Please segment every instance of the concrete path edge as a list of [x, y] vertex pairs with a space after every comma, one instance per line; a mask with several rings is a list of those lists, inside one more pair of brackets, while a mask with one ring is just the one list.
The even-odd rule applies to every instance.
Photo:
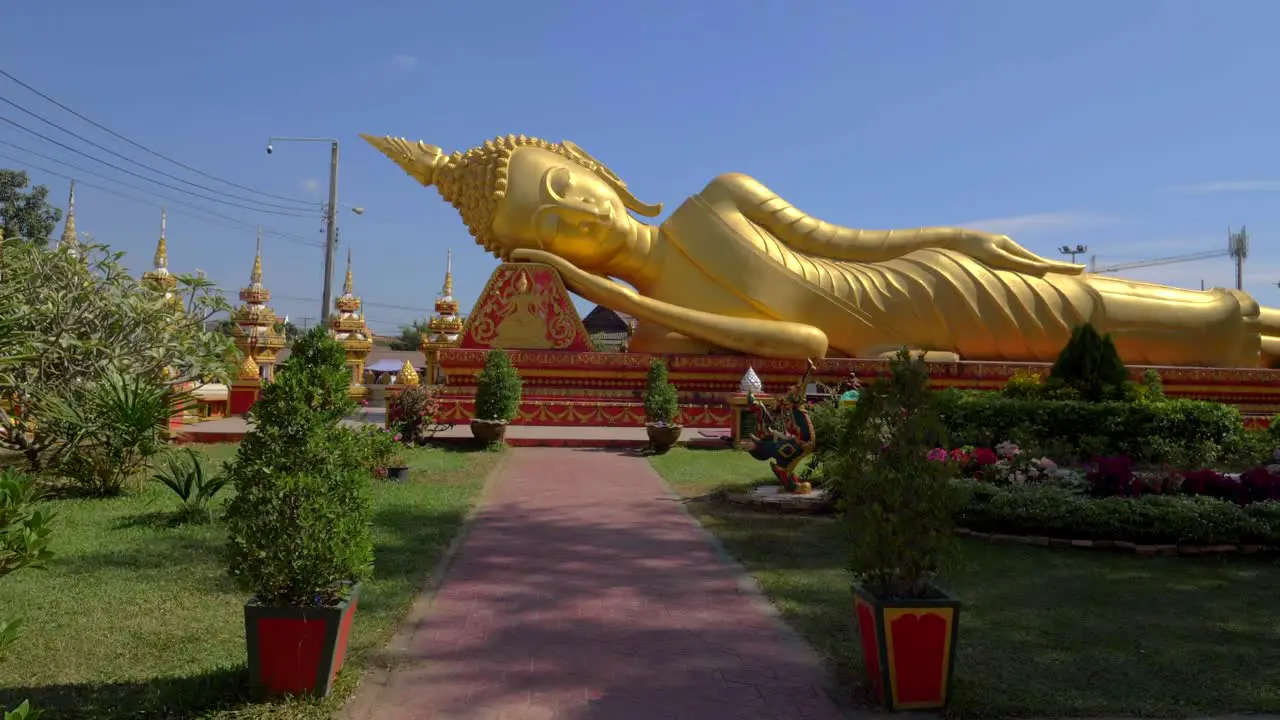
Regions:
[[[759, 582], [746, 566], [730, 553], [718, 536], [704, 526], [688, 508], [688, 500], [675, 491], [661, 473], [649, 463], [646, 455], [645, 459], [653, 473], [658, 477], [663, 490], [690, 522], [695, 525], [721, 562], [737, 572], [739, 588], [767, 616], [772, 618], [782, 637], [789, 643], [801, 648], [807, 653], [817, 655], [816, 651], [784, 618], [781, 612], [769, 599]], [[846, 715], [856, 711], [860, 717], [873, 717], [879, 714], [853, 707], [850, 700], [834, 692], [838, 679], [826, 658], [819, 657], [829, 679], [822, 689], [830, 700]], [[852, 614], [852, 595], [850, 601], [850, 611]]]
[[385, 648], [374, 653], [357, 686], [342, 707], [333, 716], [350, 720], [373, 717], [371, 713], [376, 706], [378, 698], [396, 666], [407, 654], [412, 640], [424, 623], [453, 564], [503, 475], [503, 471], [512, 456], [510, 449], [506, 448], [484, 479], [482, 487], [463, 522], [421, 587], [407, 614], [400, 622], [397, 630]]

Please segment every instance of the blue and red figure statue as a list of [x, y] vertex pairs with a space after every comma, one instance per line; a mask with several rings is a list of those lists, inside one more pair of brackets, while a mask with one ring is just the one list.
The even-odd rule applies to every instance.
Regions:
[[781, 417], [783, 429], [779, 431], [774, 425], [774, 414], [755, 398], [754, 393], [747, 394], [747, 403], [756, 416], [756, 426], [747, 440], [747, 450], [752, 457], [761, 461], [772, 461], [771, 469], [777, 478], [784, 492], [804, 494], [812, 491], [811, 484], [800, 480], [795, 473], [801, 462], [815, 450], [815, 432], [809, 415], [806, 389], [810, 375], [816, 368], [810, 360], [808, 368], [799, 383], [793, 386], [778, 400], [775, 411]]

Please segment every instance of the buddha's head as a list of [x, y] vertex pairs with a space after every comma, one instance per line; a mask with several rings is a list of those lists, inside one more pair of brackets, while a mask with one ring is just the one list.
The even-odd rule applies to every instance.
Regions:
[[541, 139], [508, 135], [463, 152], [446, 155], [437, 147], [390, 137], [378, 138], [361, 135], [425, 186], [435, 186], [443, 197], [456, 207], [477, 242], [502, 259], [518, 249], [535, 249], [550, 252], [586, 270], [604, 270], [612, 258], [625, 249], [640, 225], [628, 212], [651, 218], [661, 213], [661, 206], [640, 203], [614, 173], [572, 142], [551, 143]]

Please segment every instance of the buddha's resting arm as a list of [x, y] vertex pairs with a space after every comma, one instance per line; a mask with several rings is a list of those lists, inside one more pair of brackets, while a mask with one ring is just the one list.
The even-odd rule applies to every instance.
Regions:
[[1040, 275], [1047, 272], [1080, 274], [1083, 266], [1041, 258], [1006, 236], [954, 227], [931, 227], [906, 230], [865, 230], [848, 228], [825, 222], [803, 212], [755, 179], [739, 173], [729, 173], [715, 178], [701, 193], [703, 199], [713, 204], [729, 203], [751, 221], [763, 227], [785, 245], [808, 255], [853, 262], [885, 262], [922, 249], [949, 249], [969, 256], [991, 267]]
[[688, 336], [726, 349], [758, 356], [794, 359], [825, 357], [829, 341], [824, 331], [809, 325], [773, 320], [729, 317], [681, 307], [645, 297], [615, 281], [586, 272], [557, 256], [543, 251], [520, 249], [511, 253], [512, 260], [544, 263], [555, 268], [569, 287], [589, 301], [665, 327]]

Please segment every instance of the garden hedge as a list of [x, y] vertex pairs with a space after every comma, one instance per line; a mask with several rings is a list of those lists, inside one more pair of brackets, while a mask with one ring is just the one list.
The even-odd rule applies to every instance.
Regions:
[[1149, 495], [1136, 498], [1090, 498], [1068, 488], [1050, 485], [999, 486], [972, 480], [957, 480], [969, 493], [968, 500], [956, 519], [957, 525], [978, 532], [1056, 537], [1069, 539], [1126, 541], [1141, 544], [1189, 544], [1193, 545], [1242, 544], [1280, 546], [1280, 502], [1264, 502], [1243, 506], [1204, 496], [1168, 495]]
[[1048, 451], [1058, 449], [1085, 458], [1098, 455], [1126, 455], [1142, 460], [1165, 461], [1179, 455], [1211, 460], [1223, 453], [1234, 451], [1241, 444], [1244, 428], [1239, 409], [1225, 404], [1181, 399], [1153, 402], [1093, 402], [1013, 398], [989, 392], [965, 392], [949, 390], [936, 393], [952, 447], [965, 446], [991, 447], [1006, 440]]

